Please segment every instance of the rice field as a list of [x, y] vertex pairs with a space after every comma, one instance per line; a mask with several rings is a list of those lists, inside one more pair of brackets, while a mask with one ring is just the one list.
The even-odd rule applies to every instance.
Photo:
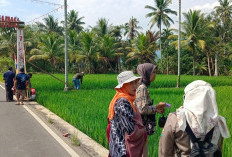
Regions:
[[[81, 90], [72, 90], [68, 92], [63, 92], [64, 85], [56, 80], [45, 74], [34, 74], [32, 80], [32, 87], [36, 88], [37, 96], [37, 101], [55, 113], [74, 126], [82, 131], [108, 149], [108, 145], [106, 136], [106, 132], [108, 109], [109, 104], [115, 93], [114, 87], [117, 85], [116, 75], [112, 74], [99, 74], [85, 75], [83, 81], [83, 86], [81, 86]], [[170, 111], [166, 111], [166, 114], [173, 111], [177, 108], [182, 105], [183, 101], [184, 87], [191, 82], [200, 79], [209, 82], [213, 86], [217, 93], [217, 98], [219, 113], [226, 118], [230, 133], [232, 130], [232, 118], [231, 120], [232, 108], [230, 107], [232, 100], [232, 77], [224, 76], [217, 77], [197, 76], [181, 76], [181, 88], [175, 88], [177, 77], [173, 75], [158, 75], [155, 81], [151, 85], [149, 89], [151, 98], [154, 99], [155, 104], [161, 101], [171, 103], [172, 107]], [[155, 135], [149, 137], [149, 156], [151, 157], [158, 156], [158, 141], [161, 131], [161, 129], [157, 127], [157, 131]], [[227, 157], [232, 156], [232, 139], [224, 139], [223, 150], [223, 156]], [[71, 88], [72, 86], [72, 78], [73, 74], [69, 74], [69, 82]], [[64, 74], [56, 74], [57, 77], [64, 80]]]

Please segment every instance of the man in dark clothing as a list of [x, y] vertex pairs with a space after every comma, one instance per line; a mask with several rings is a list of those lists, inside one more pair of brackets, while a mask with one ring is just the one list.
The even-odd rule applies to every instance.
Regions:
[[7, 72], [5, 72], [3, 76], [3, 80], [5, 80], [5, 84], [6, 96], [6, 101], [13, 101], [13, 93], [12, 88], [14, 84], [15, 74], [12, 70], [13, 70], [12, 67], [9, 67]]
[[[21, 68], [20, 71], [20, 73], [16, 75], [16, 79], [14, 84], [14, 88], [16, 88], [16, 95], [17, 101], [17, 105], [22, 104], [20, 105], [24, 105], [23, 100], [24, 102], [24, 98], [26, 95], [26, 83], [29, 79], [29, 76], [28, 75], [24, 73], [24, 68]], [[19, 98], [21, 95], [21, 103], [19, 103]]]
[[84, 77], [84, 72], [80, 72], [82, 73], [78, 73], [73, 76], [73, 80], [72, 80], [74, 84], [74, 88], [77, 90], [80, 89], [80, 81], [82, 85], [83, 75]]

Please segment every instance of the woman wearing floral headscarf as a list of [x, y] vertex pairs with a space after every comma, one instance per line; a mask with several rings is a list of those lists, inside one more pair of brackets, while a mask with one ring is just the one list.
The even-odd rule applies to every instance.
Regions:
[[[151, 99], [150, 96], [148, 89], [150, 83], [154, 81], [156, 77], [157, 67], [156, 65], [149, 63], [145, 63], [143, 64], [139, 64], [137, 67], [137, 73], [142, 77], [140, 81], [139, 80], [139, 85], [136, 91], [135, 107], [136, 106], [137, 106], [142, 117], [143, 123], [146, 128], [147, 134], [150, 135], [154, 134], [156, 129], [155, 114], [156, 112], [160, 113], [164, 112], [165, 103], [161, 102], [160, 103], [156, 105], [152, 105]], [[144, 157], [148, 157], [148, 149], [147, 140], [146, 142], [143, 154]]]
[[132, 71], [126, 71], [119, 74], [117, 78], [118, 80], [118, 85], [114, 88], [116, 89], [116, 93], [110, 104], [109, 108], [108, 119], [107, 136], [109, 143], [109, 152], [110, 152], [109, 156], [114, 157], [141, 157], [142, 155], [143, 149], [147, 136], [145, 129], [142, 123], [142, 120], [137, 108], [133, 103], [135, 99], [135, 94], [137, 86], [138, 80], [139, 82], [140, 77], [135, 77]]
[[[216, 99], [216, 94], [214, 90], [210, 84], [206, 82], [201, 80], [197, 80], [189, 84], [185, 89], [184, 102], [183, 106], [182, 106], [173, 113], [170, 113], [167, 120], [160, 138], [159, 147], [159, 157], [173, 157], [178, 154], [182, 157], [186, 157], [190, 156], [190, 153], [197, 153], [192, 151], [194, 144], [201, 144], [211, 132], [211, 135], [208, 142], [212, 146], [216, 146], [218, 150], [222, 150], [222, 139], [230, 137], [225, 118], [219, 115], [218, 110]], [[196, 141], [197, 138], [197, 142], [193, 143], [192, 144], [192, 140]], [[199, 145], [198, 148], [205, 149]], [[220, 157], [220, 153], [215, 156]], [[207, 147], [208, 150], [211, 147]]]

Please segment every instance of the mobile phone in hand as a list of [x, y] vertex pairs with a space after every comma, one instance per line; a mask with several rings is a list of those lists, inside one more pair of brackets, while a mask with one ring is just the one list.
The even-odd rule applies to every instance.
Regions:
[[166, 104], [165, 107], [170, 108], [171, 106], [172, 105], [168, 103], [164, 103]]

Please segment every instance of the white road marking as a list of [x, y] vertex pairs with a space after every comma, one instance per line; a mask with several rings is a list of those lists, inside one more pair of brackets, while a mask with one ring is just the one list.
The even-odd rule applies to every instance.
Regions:
[[5, 90], [5, 86], [4, 88], [1, 84], [0, 86]]
[[[48, 132], [62, 147], [73, 157], [81, 157], [70, 147], [55, 133], [42, 121], [39, 117], [35, 114], [25, 105], [22, 106], [37, 120], [44, 129], [48, 131]], [[4, 89], [5, 91], [5, 89], [1, 84], [0, 87]]]

